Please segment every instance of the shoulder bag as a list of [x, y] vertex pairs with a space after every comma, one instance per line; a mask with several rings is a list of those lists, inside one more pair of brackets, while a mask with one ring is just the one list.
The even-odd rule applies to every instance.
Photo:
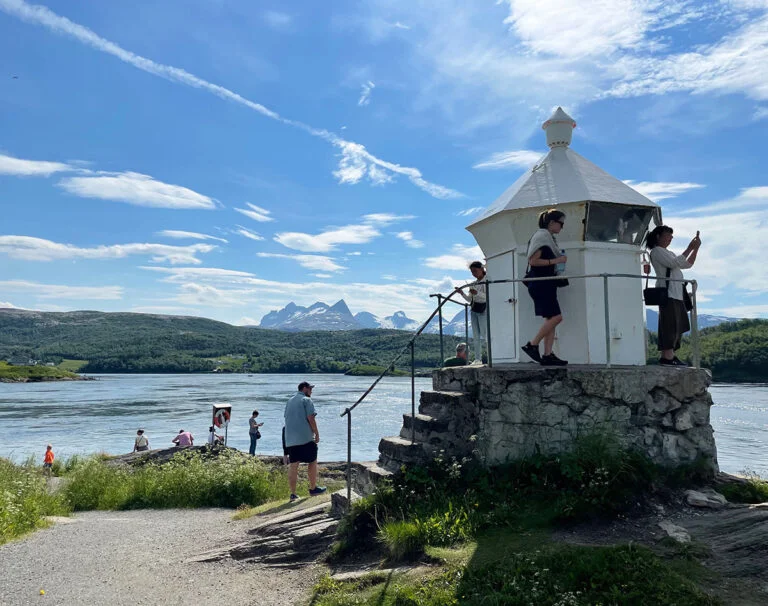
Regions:
[[[667, 302], [669, 298], [668, 293], [668, 280], [666, 286], [662, 287], [648, 287], [649, 279], [649, 275], [646, 278], [646, 286], [643, 291], [643, 297], [646, 306], [654, 306], [663, 307]], [[671, 268], [667, 268], [666, 275], [667, 280], [670, 276]]]

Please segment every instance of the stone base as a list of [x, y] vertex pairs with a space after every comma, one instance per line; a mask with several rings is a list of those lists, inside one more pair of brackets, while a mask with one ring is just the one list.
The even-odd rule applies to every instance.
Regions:
[[494, 466], [537, 453], [552, 454], [568, 450], [578, 437], [594, 433], [612, 434], [627, 446], [634, 447], [645, 453], [656, 463], [673, 468], [701, 460], [713, 475], [718, 471], [715, 442], [710, 421], [711, 397], [707, 390], [712, 378], [707, 371], [690, 368], [649, 366], [606, 367], [590, 366], [574, 366], [550, 368], [522, 364], [505, 367], [459, 367], [436, 370], [433, 374], [433, 386], [436, 391], [463, 392], [474, 405], [472, 420], [473, 427], [462, 427], [463, 434], [469, 430], [478, 437], [474, 445], [476, 452], [487, 465]]

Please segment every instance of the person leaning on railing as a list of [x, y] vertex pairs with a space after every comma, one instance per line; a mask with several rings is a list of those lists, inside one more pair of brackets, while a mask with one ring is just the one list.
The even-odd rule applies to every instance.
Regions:
[[[563, 320], [557, 297], [558, 280], [539, 280], [525, 283], [534, 302], [535, 314], [545, 319], [536, 336], [522, 347], [522, 351], [535, 361], [545, 366], [557, 366], [566, 365], [567, 361], [559, 359], [552, 351], [555, 337], [555, 329]], [[565, 213], [555, 209], [550, 209], [539, 214], [539, 229], [534, 233], [529, 242], [527, 254], [530, 270], [526, 272], [526, 277], [538, 278], [545, 277], [553, 277], [557, 275], [556, 266], [567, 262], [567, 257], [562, 254], [554, 236], [560, 233], [564, 226]], [[540, 355], [539, 346], [540, 341], [544, 341], [544, 355]], [[568, 284], [563, 278], [562, 285]]]
[[[682, 280], [684, 276], [681, 270], [690, 268], [694, 265], [701, 242], [698, 231], [681, 256], [667, 250], [673, 239], [673, 228], [660, 224], [646, 236], [646, 246], [650, 252], [650, 259], [657, 277], [656, 287], [661, 288], [667, 287], [667, 303], [660, 307], [658, 323], [658, 348], [661, 353], [660, 365], [685, 366], [687, 365], [676, 357], [675, 352], [680, 348], [682, 335], [690, 329], [690, 325], [685, 300], [687, 294], [683, 282], [670, 280]], [[665, 279], [669, 270], [670, 281]]]
[[470, 305], [473, 340], [474, 358], [473, 365], [478, 365], [482, 363], [482, 350], [483, 342], [487, 340], [487, 323], [486, 310], [487, 304], [486, 285], [479, 282], [486, 280], [486, 271], [481, 261], [473, 261], [469, 266], [470, 271], [475, 279], [475, 281], [468, 285], [469, 295], [466, 294], [462, 288], [455, 289]]

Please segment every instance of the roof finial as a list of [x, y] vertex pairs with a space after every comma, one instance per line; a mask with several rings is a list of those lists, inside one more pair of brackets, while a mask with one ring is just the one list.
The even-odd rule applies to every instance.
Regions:
[[551, 148], [558, 147], [568, 147], [572, 139], [572, 131], [576, 126], [575, 121], [559, 106], [548, 120], [543, 123], [542, 127], [546, 132], [547, 145]]

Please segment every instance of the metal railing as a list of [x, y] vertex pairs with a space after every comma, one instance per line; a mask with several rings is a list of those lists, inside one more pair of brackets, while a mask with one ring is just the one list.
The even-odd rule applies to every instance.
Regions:
[[[475, 281], [463, 285], [447, 296], [438, 293], [429, 295], [438, 299], [438, 305], [405, 346], [353, 405], [345, 409], [341, 416], [347, 416], [347, 467], [346, 471], [347, 493], [347, 504], [351, 507], [352, 461], [351, 457], [352, 437], [352, 413], [367, 397], [384, 377], [391, 371], [406, 352], [410, 352], [411, 382], [411, 444], [415, 444], [415, 341], [426, 329], [435, 317], [439, 315], [440, 357], [444, 359], [442, 308], [449, 302], [465, 306], [465, 339], [468, 343], [469, 321], [469, 305], [452, 299], [458, 290], [477, 284], [484, 284], [486, 288], [486, 328], [487, 366], [493, 368], [491, 324], [491, 285], [569, 279], [602, 279], [603, 286], [606, 356], [605, 367], [611, 368], [611, 348], [609, 278], [625, 278], [647, 280], [664, 280], [668, 282], [679, 282], [692, 285], [691, 300], [691, 342], [694, 368], [700, 368], [700, 347], [698, 327], [697, 298], [697, 280], [679, 279], [645, 275], [600, 273], [598, 274], [566, 275], [549, 276], [545, 277]], [[511, 298], [507, 302], [516, 303], [516, 299]], [[481, 336], [473, 334], [473, 339]]]

